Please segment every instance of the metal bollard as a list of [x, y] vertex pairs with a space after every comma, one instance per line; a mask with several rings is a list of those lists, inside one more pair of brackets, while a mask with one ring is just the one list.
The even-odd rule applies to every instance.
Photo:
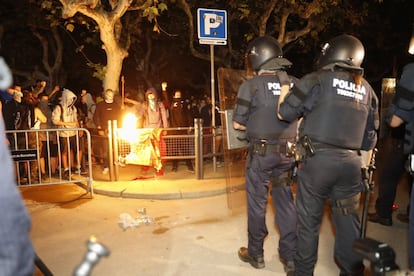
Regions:
[[202, 123], [202, 119], [198, 118], [194, 118], [194, 126], [195, 134], [194, 132], [195, 156], [195, 170], [196, 178], [200, 180], [200, 179], [204, 179], [203, 164], [203, 134]]

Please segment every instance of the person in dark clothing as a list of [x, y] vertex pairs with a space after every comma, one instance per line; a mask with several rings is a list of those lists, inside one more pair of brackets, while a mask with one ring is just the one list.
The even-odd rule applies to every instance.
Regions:
[[[86, 127], [88, 120], [88, 106], [84, 99], [85, 94], [82, 94], [87, 92], [83, 89], [81, 93], [81, 95], [77, 96], [77, 101], [76, 99], [75, 107], [77, 110], [79, 126], [81, 128], [86, 128]], [[86, 152], [85, 150], [87, 141], [86, 140], [86, 136], [82, 131], [81, 134], [79, 138], [79, 146], [81, 153], [80, 157], [79, 164], [75, 164], [78, 166], [77, 167], [76, 173], [85, 174], [87, 174], [86, 166], [86, 162], [87, 156], [85, 156]]]
[[96, 109], [93, 117], [98, 133], [102, 138], [98, 143], [102, 150], [103, 168], [102, 174], [107, 174], [109, 171], [109, 163], [108, 154], [109, 156], [108, 147], [108, 143], [107, 139], [102, 139], [107, 136], [108, 126], [108, 121], [112, 121], [116, 120], [120, 123], [121, 115], [121, 106], [114, 101], [114, 92], [110, 89], [106, 89], [104, 93], [104, 101], [100, 102], [96, 105]]
[[15, 90], [15, 86], [14, 86], [4, 90], [0, 90], [0, 102], [3, 107], [8, 101], [9, 101], [13, 99], [13, 94]]
[[198, 100], [193, 96], [191, 96], [189, 100], [191, 113], [193, 118], [200, 118], [200, 110], [198, 104]]
[[[2, 109], [6, 127], [7, 130], [28, 130], [34, 127], [36, 123], [46, 122], [48, 120], [37, 106], [37, 99], [28, 91], [21, 92], [19, 86], [14, 86], [13, 98], [7, 102]], [[15, 135], [10, 132], [7, 136], [11, 149], [34, 149], [40, 146], [37, 144], [36, 133], [34, 132], [25, 133], [21, 132]], [[27, 162], [19, 162], [19, 168], [20, 182], [23, 184], [26, 180], [28, 173]], [[30, 174], [32, 182], [39, 178], [38, 177], [37, 162], [32, 162], [30, 168]]]
[[[221, 118], [218, 106], [215, 106], [214, 113], [215, 115], [214, 120], [215, 126], [215, 131], [213, 134], [212, 121], [212, 103], [210, 97], [205, 97], [205, 104], [200, 109], [199, 115], [202, 120], [203, 131], [203, 135], [205, 136], [203, 144], [203, 154], [211, 154], [213, 149], [213, 143], [215, 143], [215, 152], [216, 154], [222, 151], [222, 137]], [[215, 135], [214, 139], [209, 137]]]
[[[189, 109], [185, 107], [185, 103], [182, 99], [181, 91], [178, 90], [174, 92], [173, 100], [170, 107], [170, 127], [175, 128], [185, 128], [182, 130], [173, 130], [170, 134], [179, 135], [188, 135], [190, 128], [193, 124], [194, 119], [191, 114]], [[190, 139], [186, 137], [178, 137], [173, 145], [170, 145], [172, 155], [175, 156], [189, 155], [191, 151], [190, 145], [192, 144]], [[179, 160], [175, 158], [172, 162], [172, 171], [177, 172]], [[193, 164], [190, 159], [185, 159], [189, 171], [194, 172]]]
[[[23, 94], [19, 86], [15, 86], [13, 93], [13, 98], [6, 103], [2, 108], [2, 112], [6, 131], [7, 130], [22, 130], [24, 124], [27, 124], [28, 114], [28, 107], [22, 102]], [[24, 133], [18, 133], [15, 135], [12, 133], [8, 133], [7, 137], [10, 149], [22, 149], [26, 148], [25, 141], [26, 141]], [[27, 183], [28, 178], [27, 170], [24, 162], [19, 162], [17, 175], [21, 185]]]
[[[27, 114], [27, 107], [22, 103], [23, 93], [19, 88], [15, 88], [13, 92], [13, 98], [8, 101], [2, 108], [3, 116], [5, 122], [5, 126], [6, 130], [17, 130], [21, 128], [22, 121], [26, 119], [22, 118]], [[9, 139], [13, 139], [9, 135]]]
[[211, 115], [212, 109], [212, 105], [210, 97], [206, 97], [205, 100], [205, 105], [203, 105], [200, 109], [200, 117], [203, 121], [202, 127], [211, 127], [211, 123], [212, 119]]
[[[50, 174], [58, 177], [59, 173], [57, 170], [58, 160], [57, 161], [58, 154], [57, 133], [54, 131], [50, 131], [46, 132], [40, 132], [38, 133], [41, 144], [39, 148], [42, 179], [46, 180], [48, 174]], [[40, 129], [51, 129], [55, 128], [55, 127], [52, 121], [52, 109], [49, 102], [49, 98], [47, 92], [43, 92], [38, 95], [39, 102], [38, 107], [47, 119], [46, 123], [40, 123]]]
[[[47, 123], [47, 117], [43, 113], [38, 106], [38, 99], [31, 91], [25, 90], [24, 92], [24, 96], [22, 100], [23, 103], [26, 107], [27, 115], [25, 115], [26, 121], [23, 121], [21, 125], [21, 129], [27, 130], [32, 129], [40, 129], [40, 123]], [[35, 132], [27, 132], [27, 141], [24, 141], [26, 147], [33, 149], [40, 149], [41, 143], [40, 144], [39, 134]], [[30, 161], [30, 179], [32, 182], [36, 182], [40, 180], [38, 161]], [[29, 164], [25, 162], [26, 166]]]
[[403, 151], [405, 124], [404, 124], [396, 128], [391, 128], [388, 134], [383, 139], [380, 150], [381, 158], [379, 163], [377, 172], [376, 185], [378, 188], [378, 196], [375, 202], [375, 213], [368, 213], [368, 220], [372, 222], [381, 224], [385, 226], [392, 226], [393, 223], [392, 216], [394, 201], [396, 197], [398, 183], [403, 177], [407, 178], [410, 184], [412, 181], [412, 176], [406, 171], [405, 166], [408, 156]]
[[202, 120], [203, 134], [204, 138], [203, 139], [203, 153], [204, 155], [213, 153], [212, 152], [212, 140], [210, 137], [212, 134], [211, 124], [212, 122], [211, 113], [212, 105], [210, 97], [206, 97], [203, 99], [204, 103], [200, 109], [199, 115]]
[[[398, 82], [392, 105], [391, 105], [389, 117], [387, 121], [391, 127], [397, 127], [404, 124], [405, 130], [403, 149], [403, 153], [409, 155], [407, 168], [412, 175], [414, 171], [414, 96], [414, 63], [410, 63], [405, 65], [400, 79]], [[406, 275], [412, 275], [414, 272], [414, 212], [410, 211], [409, 214], [408, 252], [409, 262], [409, 270]], [[409, 205], [414, 207], [414, 193], [411, 192]], [[411, 185], [411, 188], [414, 184], [414, 180]]]
[[294, 265], [293, 261], [296, 249], [296, 211], [293, 194], [292, 183], [292, 173], [294, 165], [294, 158], [287, 155], [286, 148], [288, 142], [293, 143], [296, 137], [297, 123], [294, 119], [292, 123], [278, 120], [276, 116], [278, 110], [277, 103], [282, 89], [289, 89], [296, 79], [286, 73], [286, 68], [292, 64], [282, 57], [282, 49], [277, 40], [268, 36], [255, 38], [248, 46], [247, 54], [252, 69], [257, 71], [257, 75], [243, 83], [238, 90], [237, 100], [232, 119], [234, 128], [246, 132], [246, 137], [249, 143], [245, 174], [247, 197], [248, 223], [248, 246], [239, 248], [238, 255], [243, 262], [248, 262], [252, 266], [259, 269], [265, 267], [264, 254], [264, 240], [268, 233], [265, 221], [269, 190], [271, 190], [272, 201], [276, 212], [275, 219], [280, 235], [278, 252], [280, 260], [284, 266], [285, 271], [289, 276], [294, 274]]
[[363, 45], [356, 37], [344, 34], [331, 39], [324, 45], [317, 63], [318, 70], [306, 75], [298, 80], [287, 95], [281, 95], [280, 100], [279, 118], [290, 121], [302, 118], [299, 130], [298, 146], [300, 158], [297, 174], [297, 187], [296, 202], [298, 218], [298, 236], [295, 260], [295, 275], [302, 276], [313, 275], [318, 253], [319, 230], [326, 200], [329, 199], [333, 224], [335, 228], [335, 244], [334, 255], [340, 270], [340, 275], [364, 275], [363, 258], [353, 251], [352, 245], [354, 240], [360, 237], [361, 228], [359, 216], [360, 195], [362, 187], [361, 169], [369, 166], [369, 152], [375, 147], [377, 140], [377, 130], [379, 126], [378, 100], [374, 91], [362, 75], [363, 71], [361, 67], [365, 52]]

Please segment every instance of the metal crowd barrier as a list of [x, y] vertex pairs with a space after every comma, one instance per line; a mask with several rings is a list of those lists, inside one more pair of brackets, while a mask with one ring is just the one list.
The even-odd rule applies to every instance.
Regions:
[[[84, 183], [87, 185], [82, 185], [93, 198], [93, 184], [91, 154], [91, 136], [89, 131], [84, 128], [68, 128], [63, 131], [75, 131], [74, 144], [69, 143], [69, 138], [58, 139], [63, 129], [46, 129], [6, 131], [12, 158], [14, 163], [16, 178], [16, 182], [18, 186], [33, 186], [50, 185], [74, 183]], [[67, 157], [69, 170], [65, 173], [64, 169], [62, 166], [63, 162], [62, 157], [63, 141], [69, 145]], [[75, 154], [80, 151], [82, 154]]]

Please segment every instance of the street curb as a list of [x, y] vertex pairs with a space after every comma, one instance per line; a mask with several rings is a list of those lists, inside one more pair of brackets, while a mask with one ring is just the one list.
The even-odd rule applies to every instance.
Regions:
[[202, 190], [187, 192], [180, 190], [176, 192], [154, 193], [131, 192], [127, 192], [125, 189], [118, 191], [99, 188], [93, 188], [94, 194], [96, 194], [113, 197], [131, 198], [140, 199], [170, 200], [179, 199], [192, 199], [215, 196], [225, 194], [229, 191], [232, 192], [245, 189], [245, 184], [240, 184], [236, 186], [233, 186], [231, 189], [227, 188], [216, 189], [212, 190]]

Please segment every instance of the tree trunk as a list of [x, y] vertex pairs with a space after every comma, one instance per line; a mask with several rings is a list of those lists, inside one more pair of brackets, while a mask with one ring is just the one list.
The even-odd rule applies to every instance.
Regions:
[[105, 74], [105, 78], [103, 81], [103, 90], [112, 89], [115, 93], [119, 93], [119, 81], [122, 69], [123, 61], [127, 55], [127, 51], [120, 46], [118, 41], [115, 36], [115, 25], [108, 18], [102, 17], [105, 18], [101, 21], [98, 20], [97, 22], [101, 29], [100, 35], [107, 58], [107, 62]]
[[117, 48], [118, 47], [114, 47], [114, 49], [107, 49], [105, 50], [107, 57], [107, 63], [105, 75], [105, 79], [103, 81], [103, 86], [104, 90], [108, 89], [112, 89], [115, 93], [119, 93], [119, 81], [122, 69], [123, 59], [124, 61], [125, 56], [123, 55], [121, 50], [115, 48]]
[[62, 13], [62, 18], [68, 18], [73, 16], [78, 12], [79, 12], [89, 17], [95, 21], [99, 27], [100, 31], [100, 37], [103, 44], [103, 48], [107, 57], [107, 62], [105, 70], [105, 77], [103, 81], [103, 90], [110, 89], [117, 93], [119, 92], [119, 82], [123, 61], [128, 54], [127, 50], [120, 45], [120, 32], [122, 29], [120, 22], [120, 18], [125, 14], [132, 1], [130, 0], [120, 0], [116, 2], [111, 2], [113, 10], [110, 12], [105, 11], [98, 0], [85, 1], [79, 0], [59, 0], [63, 6]]

